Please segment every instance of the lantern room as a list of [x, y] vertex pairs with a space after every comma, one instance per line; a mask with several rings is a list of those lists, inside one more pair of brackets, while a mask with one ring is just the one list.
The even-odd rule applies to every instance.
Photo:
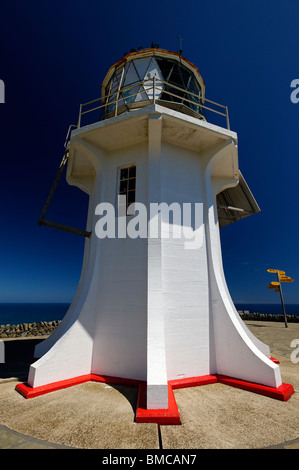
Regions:
[[188, 115], [204, 119], [201, 105], [204, 99], [205, 86], [197, 67], [177, 53], [155, 48], [150, 48], [128, 54], [110, 68], [102, 84], [102, 100], [105, 105], [105, 119], [114, 115], [117, 107], [117, 114], [146, 106], [154, 102]]

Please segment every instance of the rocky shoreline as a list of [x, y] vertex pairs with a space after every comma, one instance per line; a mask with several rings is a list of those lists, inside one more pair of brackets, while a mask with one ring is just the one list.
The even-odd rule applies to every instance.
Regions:
[[[284, 315], [270, 314], [252, 313], [245, 311], [246, 312], [240, 311], [238, 311], [239, 314], [242, 319], [242, 320], [263, 321], [284, 322], [285, 320]], [[286, 315], [287, 322], [293, 322], [298, 323], [299, 321], [299, 316], [293, 315]]]
[[0, 325], [0, 339], [11, 338], [28, 337], [37, 336], [41, 336], [50, 335], [57, 327], [61, 322], [61, 320], [57, 321], [50, 321], [48, 322], [44, 321], [29, 323], [25, 323], [14, 325], [7, 324], [5, 325]]
[[[29, 323], [25, 323], [14, 325], [7, 324], [5, 325], [0, 325], [0, 339], [11, 338], [25, 337], [40, 336], [46, 336], [51, 334], [57, 327], [61, 323], [61, 319], [48, 322], [44, 321]], [[256, 313], [252, 313], [245, 311], [237, 311], [242, 319], [242, 320], [255, 321], [265, 321], [284, 322], [284, 315], [277, 315]], [[286, 315], [287, 322], [299, 323], [299, 316], [293, 315]]]

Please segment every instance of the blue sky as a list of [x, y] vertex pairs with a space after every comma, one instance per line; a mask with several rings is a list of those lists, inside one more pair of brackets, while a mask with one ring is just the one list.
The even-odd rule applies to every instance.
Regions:
[[[178, 36], [183, 38], [183, 55], [197, 66], [205, 82], [207, 98], [229, 106], [231, 128], [238, 133], [240, 168], [261, 209], [261, 213], [221, 229], [224, 269], [229, 288], [234, 302], [280, 302], [279, 295], [265, 288], [274, 278], [266, 269], [278, 267], [294, 278], [294, 283], [284, 285], [285, 303], [299, 303], [298, 222], [298, 174], [299, 166], [298, 141], [299, 105], [290, 101], [292, 79], [299, 78], [298, 45], [299, 3], [295, 0], [254, 0], [234, 1], [192, 0], [185, 4], [177, 0], [169, 0], [151, 4], [134, 1], [119, 2], [77, 1], [4, 1], [1, 5], [0, 28], [0, 77], [5, 83], [5, 104], [0, 104], [1, 158], [0, 302], [71, 302], [80, 277], [84, 244], [83, 238], [53, 229], [38, 226], [37, 222], [63, 154], [65, 136], [69, 125], [76, 122], [79, 104], [99, 96], [101, 83], [110, 66], [132, 48], [149, 47], [153, 41], [162, 48], [177, 52], [180, 47]], [[86, 226], [87, 198], [79, 189], [68, 186], [63, 178], [47, 215], [48, 219], [82, 228]]]

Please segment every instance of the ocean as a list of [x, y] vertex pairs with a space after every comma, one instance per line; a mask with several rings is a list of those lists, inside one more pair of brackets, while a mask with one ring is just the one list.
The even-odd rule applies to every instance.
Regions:
[[[44, 321], [62, 320], [66, 313], [69, 307], [70, 303], [0, 303], [0, 325], [7, 325], [5, 324], [15, 325], [25, 323], [30, 323]], [[281, 304], [235, 304], [237, 310], [244, 311], [248, 311], [251, 313], [257, 313], [277, 315], [283, 314], [282, 308]], [[287, 315], [294, 315], [299, 316], [299, 304], [286, 304], [285, 307]]]
[[[235, 304], [236, 309], [244, 312], [248, 311], [251, 313], [256, 313], [276, 315], [283, 315], [282, 303], [276, 304], [253, 304], [255, 303], [249, 304]], [[299, 316], [299, 304], [285, 304], [285, 310], [287, 315], [294, 315]]]
[[7, 325], [5, 324], [15, 325], [25, 323], [30, 323], [44, 321], [62, 320], [66, 313], [69, 307], [70, 303], [0, 303], [0, 325]]

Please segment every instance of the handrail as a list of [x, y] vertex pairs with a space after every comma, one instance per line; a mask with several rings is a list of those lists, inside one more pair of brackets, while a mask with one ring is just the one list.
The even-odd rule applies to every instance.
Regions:
[[[160, 90], [167, 95], [172, 96], [181, 100], [181, 104], [189, 103], [198, 107], [223, 116], [226, 118], [227, 129], [230, 129], [228, 111], [228, 107], [211, 100], [204, 98], [197, 94], [168, 82], [153, 77], [153, 78], [135, 82], [129, 86], [116, 91], [115, 93], [92, 100], [80, 105], [77, 128], [80, 128], [81, 124], [81, 117], [84, 115], [99, 109], [105, 110], [110, 109], [116, 117], [119, 111], [119, 107], [123, 104], [131, 104], [126, 101], [141, 93], [147, 93], [147, 96], [151, 90], [153, 95], [152, 99], [149, 98], [145, 101], [156, 103], [158, 99], [156, 97], [156, 90]], [[143, 90], [137, 89], [139, 91], [123, 96], [123, 92], [128, 92], [133, 89], [149, 83], [153, 84], [147, 87]], [[206, 102], [224, 109], [225, 113], [221, 111], [205, 105]], [[99, 102], [103, 103], [90, 109], [84, 110], [86, 106], [94, 103]], [[169, 90], [169, 89], [178, 90], [188, 96], [181, 96]], [[162, 88], [161, 87], [162, 84], [167, 85], [168, 89]], [[114, 99], [106, 101], [110, 97]], [[192, 97], [196, 98], [196, 101], [191, 99]]]

